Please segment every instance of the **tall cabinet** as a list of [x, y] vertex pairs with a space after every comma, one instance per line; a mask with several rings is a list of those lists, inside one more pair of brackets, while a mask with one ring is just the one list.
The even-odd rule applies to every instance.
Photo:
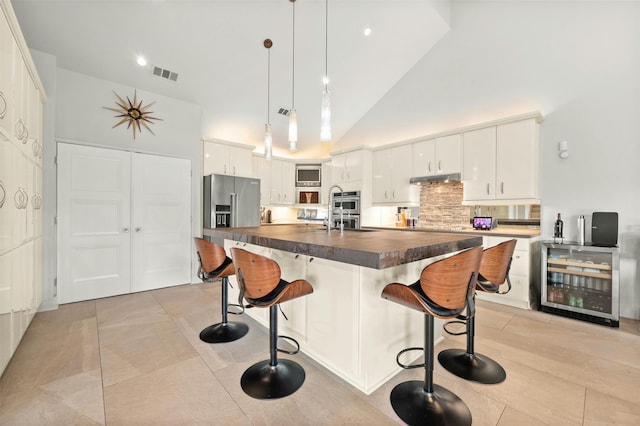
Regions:
[[0, 374], [5, 370], [23, 335], [38, 309], [42, 299], [42, 162], [43, 102], [47, 99], [9, 0], [0, 0]]

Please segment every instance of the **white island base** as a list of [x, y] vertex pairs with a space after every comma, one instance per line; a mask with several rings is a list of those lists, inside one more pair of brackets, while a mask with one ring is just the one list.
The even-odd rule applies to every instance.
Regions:
[[[408, 347], [424, 347], [424, 314], [381, 298], [381, 294], [385, 285], [392, 282], [410, 284], [415, 282], [425, 266], [448, 255], [426, 259], [383, 269], [374, 269], [326, 259], [313, 257], [225, 239], [224, 246], [229, 256], [231, 247], [238, 247], [274, 259], [280, 266], [283, 279], [288, 281], [303, 278], [312, 284], [314, 291], [311, 295], [280, 304], [288, 319], [279, 314], [279, 334], [293, 337], [300, 343], [301, 351], [335, 374], [366, 394], [370, 394], [402, 369], [395, 363], [398, 352]], [[268, 309], [247, 309], [245, 313], [268, 328]], [[229, 289], [229, 303], [236, 303], [239, 289], [234, 275], [230, 279], [233, 288]], [[435, 318], [435, 343], [442, 339], [441, 331], [443, 321]], [[412, 353], [416, 359], [423, 354], [417, 351]], [[415, 361], [407, 358], [403, 362]]]

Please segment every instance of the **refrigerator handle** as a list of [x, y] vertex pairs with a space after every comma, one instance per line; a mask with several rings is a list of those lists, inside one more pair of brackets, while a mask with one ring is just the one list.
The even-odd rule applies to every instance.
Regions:
[[238, 222], [238, 216], [237, 193], [231, 193], [231, 212], [230, 227], [236, 227]]

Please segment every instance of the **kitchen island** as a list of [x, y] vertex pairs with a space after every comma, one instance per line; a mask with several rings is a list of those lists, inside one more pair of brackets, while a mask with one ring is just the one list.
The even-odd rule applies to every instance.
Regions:
[[[396, 354], [408, 346], [423, 346], [423, 315], [400, 305], [382, 299], [380, 295], [385, 285], [391, 282], [412, 283], [417, 280], [422, 269], [430, 263], [460, 250], [482, 245], [482, 237], [441, 233], [403, 233], [387, 230], [333, 231], [329, 235], [324, 227], [314, 225], [281, 225], [260, 227], [204, 229], [206, 238], [223, 239], [228, 255], [231, 247], [239, 247], [274, 259], [281, 267], [283, 279], [290, 281], [299, 278], [305, 278], [313, 285], [314, 293], [306, 297], [283, 303], [282, 308], [289, 321], [280, 315], [280, 334], [290, 335], [300, 342], [302, 351], [328, 369], [365, 393], [372, 392], [400, 370], [395, 361]], [[268, 325], [268, 309], [250, 309], [245, 312], [264, 325]], [[237, 297], [236, 277], [231, 277], [230, 300]], [[435, 330], [439, 332], [441, 322], [437, 320]]]

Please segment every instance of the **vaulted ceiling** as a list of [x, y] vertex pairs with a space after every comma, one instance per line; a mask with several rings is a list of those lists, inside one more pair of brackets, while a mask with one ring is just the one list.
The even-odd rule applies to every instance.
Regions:
[[[126, 85], [142, 90], [196, 103], [203, 108], [202, 136], [262, 146], [264, 127], [269, 113], [274, 135], [274, 154], [309, 158], [325, 156], [332, 148], [332, 143], [319, 143], [320, 111], [325, 65], [325, 0], [296, 0], [295, 5], [295, 52], [293, 48], [293, 4], [287, 0], [14, 0], [12, 3], [29, 47], [56, 56], [58, 67]], [[328, 0], [328, 71], [331, 90], [333, 142], [338, 141], [449, 29], [448, 0]], [[290, 109], [293, 101], [298, 112], [299, 148], [294, 154], [287, 150], [287, 117], [278, 113], [279, 108]], [[274, 41], [271, 50], [270, 107], [267, 111], [267, 51], [262, 44], [266, 37]], [[154, 65], [179, 74], [176, 83], [152, 75]], [[135, 62], [138, 55], [146, 56], [149, 65], [142, 67]], [[295, 86], [292, 82], [294, 51], [295, 55]], [[363, 35], [365, 28], [371, 28], [370, 36]]]

